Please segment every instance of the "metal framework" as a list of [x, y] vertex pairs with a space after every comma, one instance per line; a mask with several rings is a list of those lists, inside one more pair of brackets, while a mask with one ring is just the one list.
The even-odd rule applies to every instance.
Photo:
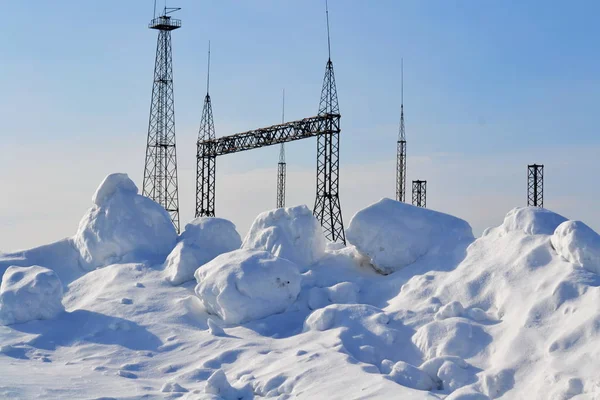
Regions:
[[152, 20], [149, 25], [149, 29], [155, 29], [159, 31], [158, 35], [149, 123], [143, 185], [143, 195], [152, 199], [161, 205], [167, 210], [176, 229], [180, 231], [179, 220], [178, 185], [175, 130], [171, 36], [171, 31], [181, 27], [181, 21], [170, 17], [168, 13], [177, 9], [165, 9], [164, 14]]
[[412, 183], [412, 203], [414, 206], [426, 208], [427, 181], [423, 180], [413, 180]]
[[[279, 161], [277, 171], [277, 194], [276, 207], [281, 208], [285, 207], [286, 173], [285, 148], [285, 145], [283, 142], [280, 146]], [[283, 91], [282, 108], [282, 124], [285, 120], [285, 90]]]
[[528, 206], [541, 207], [542, 209], [544, 198], [543, 192], [544, 184], [544, 165], [534, 164], [528, 166]]
[[401, 112], [399, 132], [397, 143], [397, 154], [396, 177], [396, 201], [405, 202], [406, 190], [406, 142], [404, 117], [403, 102], [403, 59], [401, 65]]
[[207, 80], [207, 91], [204, 102], [197, 143], [196, 198], [196, 207], [195, 216], [209, 216], [214, 217], [215, 201], [216, 154], [210, 152], [204, 151], [202, 143], [206, 141], [210, 141], [215, 139], [215, 132], [213, 114], [211, 100], [209, 93], [210, 65], [210, 43], [209, 41], [208, 57]]

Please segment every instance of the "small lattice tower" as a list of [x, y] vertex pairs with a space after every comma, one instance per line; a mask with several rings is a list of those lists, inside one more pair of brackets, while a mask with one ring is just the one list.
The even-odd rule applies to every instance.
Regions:
[[426, 208], [427, 181], [423, 180], [413, 180], [412, 183], [412, 203], [414, 206]]
[[543, 208], [544, 196], [543, 192], [544, 188], [544, 165], [534, 164], [528, 166], [528, 204], [526, 205]]
[[396, 201], [405, 202], [406, 188], [406, 168], [407, 170], [406, 161], [406, 143], [403, 101], [403, 59], [401, 62], [401, 107], [399, 133], [397, 143], [397, 154], [396, 177]]
[[200, 146], [202, 141], [215, 139], [215, 132], [211, 99], [209, 94], [210, 72], [210, 43], [209, 41], [208, 56], [207, 81], [207, 90], [204, 102], [197, 142], [196, 199], [196, 217], [205, 216], [215, 217], [215, 189], [216, 167], [216, 156], [214, 150], [211, 146]]
[[[326, 129], [326, 133], [317, 137], [317, 188], [315, 206], [313, 212], [315, 216], [320, 222], [327, 238], [333, 242], [340, 241], [346, 243], [339, 196], [339, 140], [340, 128], [333, 125], [333, 119], [328, 119]], [[328, 7], [326, 1], [326, 10], [328, 41], [328, 50], [329, 56], [326, 67], [319, 107], [319, 116], [332, 115], [340, 116], [333, 65], [331, 58], [331, 51], [329, 29]]]
[[[277, 193], [276, 208], [281, 208], [285, 207], [286, 176], [285, 146], [284, 143], [281, 143], [280, 148], [279, 159], [277, 173]], [[285, 90], [283, 90], [282, 107], [282, 125], [285, 120]]]
[[143, 195], [148, 197], [160, 204], [167, 210], [176, 229], [179, 233], [179, 212], [175, 125], [173, 85], [171, 31], [181, 27], [181, 20], [170, 18], [169, 13], [179, 10], [179, 8], [165, 8], [163, 14], [150, 22], [149, 28], [158, 30], [158, 34], [151, 104], [148, 131], [143, 186]]

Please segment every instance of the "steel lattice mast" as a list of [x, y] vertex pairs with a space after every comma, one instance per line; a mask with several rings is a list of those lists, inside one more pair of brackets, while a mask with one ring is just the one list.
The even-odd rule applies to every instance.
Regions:
[[168, 14], [180, 8], [165, 8], [163, 15], [153, 19], [149, 25], [149, 29], [155, 29], [159, 31], [158, 35], [149, 123], [143, 185], [143, 195], [148, 197], [160, 204], [167, 210], [175, 227], [179, 233], [179, 209], [175, 127], [172, 61], [171, 31], [181, 27], [181, 21], [177, 19], [172, 19]]
[[414, 206], [426, 208], [427, 181], [423, 180], [416, 180], [412, 182], [412, 203]]
[[215, 139], [215, 132], [211, 99], [209, 93], [210, 71], [210, 43], [209, 41], [208, 57], [207, 80], [207, 92], [205, 97], [198, 137], [197, 145], [196, 198], [196, 208], [195, 217], [206, 216], [215, 217], [215, 190], [216, 168], [216, 156], [212, 150], [206, 151], [206, 146], [202, 146], [201, 142]]
[[535, 207], [543, 207], [544, 197], [544, 165], [537, 164], [528, 165], [528, 198], [527, 205]]
[[399, 133], [397, 143], [397, 155], [396, 178], [396, 201], [405, 202], [406, 190], [406, 148], [405, 123], [404, 122], [403, 97], [403, 59], [401, 62], [401, 111]]
[[[340, 132], [339, 125], [335, 126], [328, 118], [325, 133], [317, 137], [317, 186], [315, 206], [313, 212], [322, 225], [326, 237], [332, 242], [339, 241], [346, 243], [339, 196], [339, 136]], [[331, 58], [328, 10], [326, 1], [326, 12], [328, 39], [328, 50], [329, 56], [326, 67], [319, 107], [319, 116], [333, 115], [340, 117], [333, 65]]]
[[[285, 207], [286, 166], [285, 157], [285, 147], [284, 143], [281, 143], [280, 148], [277, 176], [277, 198], [276, 207], [281, 208]], [[285, 90], [283, 90], [282, 109], [282, 124], [284, 123], [285, 117]]]

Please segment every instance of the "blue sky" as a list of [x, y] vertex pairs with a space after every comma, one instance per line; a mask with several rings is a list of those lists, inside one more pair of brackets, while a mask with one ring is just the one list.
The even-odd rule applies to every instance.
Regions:
[[[393, 172], [400, 100], [400, 60], [404, 57], [406, 118], [409, 158], [409, 179], [429, 179], [429, 206], [467, 219], [478, 232], [490, 224], [497, 224], [510, 208], [524, 204], [526, 163], [546, 164], [546, 206], [600, 230], [600, 212], [596, 208], [599, 137], [595, 110], [600, 101], [600, 57], [597, 50], [599, 2], [587, 1], [568, 3], [553, 1], [504, 2], [470, 1], [330, 0], [332, 49], [342, 117], [342, 202], [346, 223], [356, 210], [394, 192]], [[3, 53], [0, 71], [3, 149], [0, 166], [5, 195], [0, 200], [0, 224], [4, 225], [0, 249], [9, 251], [72, 234], [97, 184], [108, 172], [127, 172], [140, 186], [157, 34], [146, 27], [152, 16], [153, 0], [88, 2], [60, 0], [49, 2], [2, 2], [4, 31], [0, 43]], [[324, 0], [182, 1], [168, 5], [179, 6], [183, 27], [173, 33], [177, 141], [180, 169], [182, 220], [192, 218], [195, 142], [205, 88], [207, 42], [212, 42], [211, 88], [217, 135], [226, 135], [279, 122], [282, 88], [286, 89], [286, 120], [297, 119], [316, 114], [327, 53]], [[257, 212], [274, 206], [276, 147], [225, 157], [218, 162], [217, 214], [232, 219], [243, 232]], [[315, 142], [290, 143], [287, 152], [290, 176], [288, 204], [314, 202]], [[251, 194], [242, 208], [235, 198], [239, 189]]]

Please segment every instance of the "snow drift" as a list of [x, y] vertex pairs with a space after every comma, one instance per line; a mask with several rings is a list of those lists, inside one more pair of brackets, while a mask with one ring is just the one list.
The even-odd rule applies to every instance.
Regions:
[[566, 221], [557, 227], [551, 239], [552, 244], [555, 250], [566, 260], [597, 274], [600, 274], [600, 235], [593, 230], [581, 221]]
[[241, 239], [233, 223], [222, 218], [206, 217], [201, 217], [195, 219], [186, 225], [184, 231], [179, 238], [179, 242], [167, 258], [165, 272], [169, 281], [175, 286], [194, 279], [194, 273], [197, 268], [212, 260], [217, 256], [241, 248]]
[[351, 219], [347, 234], [348, 242], [355, 246], [360, 253], [369, 258], [373, 266], [381, 273], [388, 274], [408, 266], [429, 252], [449, 251], [462, 241], [473, 241], [472, 229], [467, 222], [449, 215], [384, 198], [378, 202], [360, 211]]
[[164, 258], [174, 247], [177, 235], [169, 216], [163, 207], [151, 200], [138, 194], [138, 189], [126, 174], [116, 173], [107, 176], [98, 188], [92, 199], [94, 204], [86, 213], [80, 222], [78, 230], [73, 239], [75, 245], [81, 256], [81, 267], [87, 270], [126, 260], [142, 260], [146, 259], [157, 261]]
[[265, 317], [272, 314], [282, 312], [294, 302], [300, 290], [300, 276], [297, 266], [287, 259], [279, 258], [265, 251], [249, 250], [239, 250], [228, 253], [222, 254], [196, 271], [195, 276], [198, 283], [195, 290], [202, 303], [208, 312], [217, 315], [226, 322], [238, 324]]
[[11, 266], [6, 271], [2, 277], [2, 282], [0, 288], [0, 324], [7, 325], [39, 319], [51, 319], [65, 310], [62, 302], [63, 292], [62, 283], [53, 270], [38, 266], [23, 267]]
[[281, 258], [286, 258], [299, 266], [304, 271], [311, 265], [324, 256], [326, 240], [320, 224], [307, 207], [304, 205], [295, 207], [277, 209], [262, 213], [256, 218], [244, 240], [242, 248], [252, 250], [263, 250], [268, 251]]

